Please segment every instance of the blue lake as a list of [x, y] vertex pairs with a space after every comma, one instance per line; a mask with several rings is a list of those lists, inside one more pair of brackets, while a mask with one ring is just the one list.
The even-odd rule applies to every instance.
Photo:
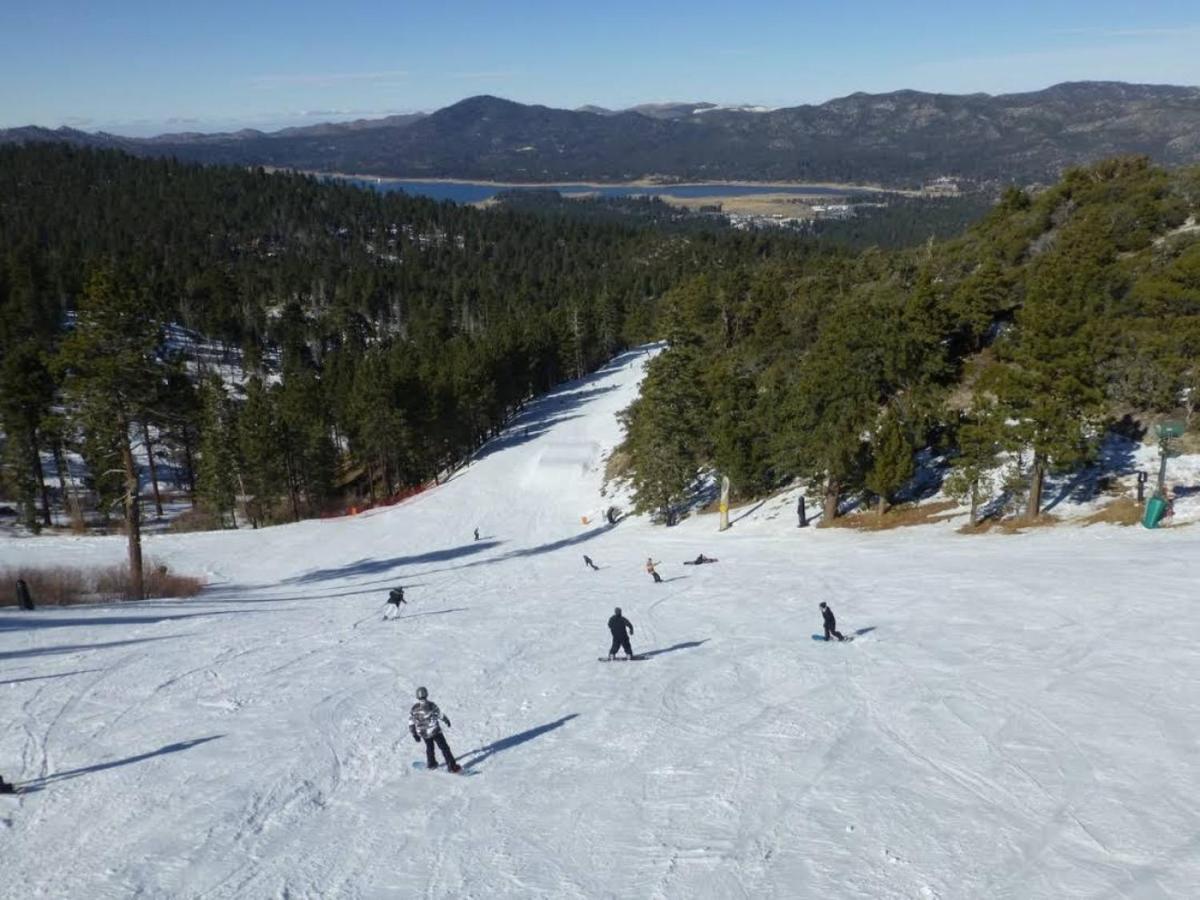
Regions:
[[565, 195], [576, 194], [590, 194], [611, 197], [649, 195], [685, 198], [724, 197], [776, 194], [819, 196], [843, 196], [854, 193], [869, 193], [865, 190], [834, 188], [823, 186], [713, 183], [645, 186], [615, 185], [598, 186], [576, 183], [525, 185], [500, 185], [485, 183], [412, 180], [378, 180], [363, 178], [348, 178], [349, 183], [383, 192], [403, 191], [409, 194], [460, 203], [474, 203], [484, 201], [503, 191], [514, 190], [555, 190]]

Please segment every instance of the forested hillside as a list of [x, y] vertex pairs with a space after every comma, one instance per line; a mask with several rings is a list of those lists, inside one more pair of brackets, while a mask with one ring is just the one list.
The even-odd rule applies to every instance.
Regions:
[[[1038, 515], [1046, 472], [1075, 469], [1093, 457], [1106, 426], [1120, 416], [1175, 412], [1190, 419], [1200, 389], [1200, 170], [1163, 171], [1141, 158], [1119, 158], [1069, 172], [1059, 184], [1034, 196], [1011, 189], [986, 219], [957, 239], [894, 252], [868, 250], [856, 256], [827, 256], [698, 276], [667, 295], [659, 326], [670, 347], [650, 364], [640, 399], [628, 410], [630, 468], [641, 507], [670, 519], [689, 496], [701, 471], [726, 474], [742, 497], [762, 495], [798, 477], [823, 491], [827, 523], [846, 501], [867, 498], [884, 513], [911, 482], [918, 453], [928, 448], [953, 458], [949, 488], [977, 509], [1002, 491], [1024, 502], [1026, 515]], [[996, 483], [1001, 459], [1018, 480]]]
[[[33, 144], [0, 148], [0, 429], [4, 434], [3, 494], [21, 501], [29, 524], [49, 523], [52, 503], [83, 504], [105, 516], [139, 487], [129, 440], [145, 445], [140, 454], [182, 471], [216, 521], [233, 522], [236, 496], [253, 524], [318, 513], [341, 497], [381, 498], [435, 477], [485, 440], [527, 397], [590, 370], [628, 344], [652, 338], [657, 298], [686, 274], [776, 254], [804, 253], [800, 242], [730, 234], [666, 235], [609, 223], [460, 207], [318, 181], [310, 177], [137, 159], [118, 152]], [[48, 490], [45, 470], [63, 473], [78, 453], [87, 464], [87, 496]], [[225, 347], [238, 362], [239, 378], [211, 360]], [[182, 328], [209, 345], [207, 354], [176, 338]]]

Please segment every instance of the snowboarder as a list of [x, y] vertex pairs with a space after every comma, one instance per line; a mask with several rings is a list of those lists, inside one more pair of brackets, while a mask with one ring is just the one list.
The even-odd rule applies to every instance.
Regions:
[[1, 775], [0, 777], [0, 794], [12, 794], [16, 792], [15, 786], [12, 784], [5, 781]]
[[824, 637], [825, 641], [829, 641], [831, 635], [835, 636], [838, 641], [845, 641], [844, 637], [836, 628], [836, 619], [832, 610], [824, 601], [819, 604], [822, 613], [824, 625]]
[[410, 713], [410, 732], [415, 742], [424, 739], [427, 757], [427, 767], [435, 770], [438, 766], [434, 750], [435, 745], [441, 749], [447, 768], [452, 772], [459, 772], [461, 767], [456, 761], [441, 730], [441, 722], [450, 727], [450, 720], [442, 714], [437, 705], [428, 699], [428, 693], [426, 687], [418, 687], [416, 694], [418, 702], [412, 706]]
[[645, 566], [647, 573], [651, 575], [655, 583], [662, 583], [662, 579], [656, 571], [655, 566], [661, 562], [653, 561], [651, 557], [648, 557]]
[[480, 536], [479, 529], [476, 527], [474, 530], [474, 538], [475, 542], [480, 540]]
[[598, 571], [598, 567], [594, 563], [590, 557], [584, 554], [583, 559], [586, 566], [595, 571]]
[[633, 655], [630, 643], [630, 637], [633, 633], [634, 629], [630, 621], [623, 617], [621, 608], [617, 607], [608, 621], [608, 625], [612, 638], [612, 642], [608, 656], [608, 660], [613, 660], [618, 649], [623, 649], [627, 659], [632, 659]]
[[702, 565], [708, 563], [714, 563], [718, 561], [718, 559], [707, 557], [702, 553], [697, 556], [695, 560], [685, 563], [687, 565]]
[[395, 615], [399, 616], [401, 605], [408, 605], [404, 595], [404, 590], [402, 586], [398, 586], [389, 592], [387, 603], [395, 607]]

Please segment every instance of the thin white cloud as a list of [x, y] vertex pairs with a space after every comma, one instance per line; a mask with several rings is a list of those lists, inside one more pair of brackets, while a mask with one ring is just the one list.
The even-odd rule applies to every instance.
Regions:
[[1190, 24], [1181, 26], [1159, 27], [1083, 27], [1054, 30], [1052, 34], [1092, 37], [1117, 38], [1179, 38], [1200, 33], [1200, 25]]
[[514, 73], [510, 71], [498, 70], [493, 71], [472, 71], [451, 73], [450, 77], [461, 80], [500, 80], [512, 78]]
[[405, 70], [387, 70], [385, 71], [349, 73], [323, 73], [272, 74], [255, 77], [251, 82], [254, 87], [266, 89], [297, 86], [310, 87], [327, 87], [349, 83], [395, 83], [400, 79], [405, 79], [409, 73]]

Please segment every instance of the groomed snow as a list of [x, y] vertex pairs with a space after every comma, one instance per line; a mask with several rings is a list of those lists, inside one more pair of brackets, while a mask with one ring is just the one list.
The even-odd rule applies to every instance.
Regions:
[[[880, 533], [794, 528], [790, 497], [770, 502], [719, 536], [714, 515], [694, 517], [669, 531], [640, 519], [603, 524], [602, 458], [620, 437], [614, 414], [632, 400], [645, 355], [633, 354], [531, 406], [522, 420], [447, 484], [399, 506], [344, 519], [250, 531], [149, 537], [147, 553], [181, 572], [207, 573], [214, 586], [195, 600], [0, 613], [0, 774], [33, 790], [0, 802], [0, 897], [679, 897], [949, 898], [1192, 897], [1200, 884], [1200, 610], [1194, 583], [1200, 528], [1059, 527], [1015, 536], [960, 536], [945, 524]], [[421, 683], [453, 721], [448, 738], [469, 776], [414, 770], [422, 751], [406, 734], [407, 711]], [[0, 542], [0, 562], [95, 563], [121, 559], [122, 540], [54, 537]], [[604, 622], [618, 603], [635, 625], [634, 650], [651, 654], [645, 662], [598, 664], [609, 643]], [[814, 643], [820, 599], [829, 601], [852, 645]], [[400, 622], [380, 621], [388, 588], [402, 582], [411, 602]], [[654, 585], [640, 567], [652, 553], [666, 583]], [[720, 559], [714, 566], [682, 567], [700, 551]]]

